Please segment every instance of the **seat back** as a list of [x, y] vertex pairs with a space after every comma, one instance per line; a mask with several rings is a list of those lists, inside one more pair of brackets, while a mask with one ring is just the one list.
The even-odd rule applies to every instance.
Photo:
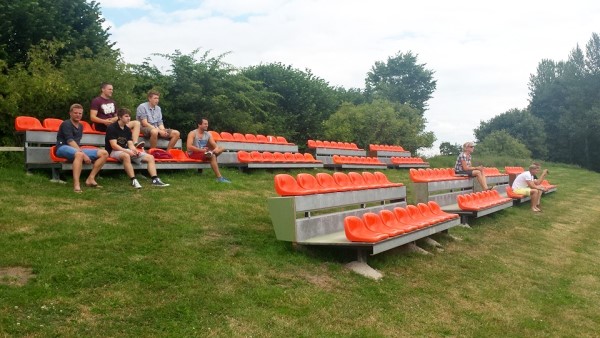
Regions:
[[256, 137], [258, 142], [261, 143], [268, 143], [268, 141], [266, 137], [266, 136], [259, 134], [257, 134]]
[[273, 162], [275, 161], [273, 153], [265, 151], [265, 152], [262, 153], [263, 160], [266, 162]]
[[248, 142], [254, 143], [258, 143], [258, 141], [256, 137], [256, 135], [252, 134], [245, 134], [245, 138], [247, 141]]
[[246, 143], [247, 141], [244, 135], [236, 132], [237, 133], [233, 133], [234, 140], [238, 142], [242, 142]]
[[41, 123], [37, 118], [28, 116], [17, 116], [15, 120], [15, 130], [18, 131], [28, 131], [26, 130], [35, 131], [51, 131], [48, 129], [43, 127]]
[[235, 140], [232, 134], [228, 132], [221, 132], [220, 135], [222, 140], [225, 141], [231, 141], [229, 142], [235, 141]]
[[209, 132], [211, 136], [215, 142], [221, 140], [221, 137], [218, 132], [214, 131], [209, 131]]
[[277, 174], [274, 179], [274, 183], [276, 192], [281, 196], [290, 196], [307, 195], [316, 193], [316, 191], [300, 187], [294, 177], [288, 174]]
[[252, 156], [246, 151], [239, 151], [238, 150], [237, 155], [238, 162], [243, 163], [247, 163], [252, 162]]
[[354, 190], [355, 188], [350, 179], [349, 176], [344, 173], [340, 172], [334, 172], [333, 175], [334, 180], [339, 186]]
[[320, 190], [321, 186], [318, 184], [317, 179], [313, 176], [309, 174], [305, 173], [299, 173], [297, 176], [296, 180], [299, 186], [305, 189], [314, 190]]
[[49, 129], [50, 131], [54, 131], [56, 132], [58, 131], [61, 124], [62, 124], [63, 120], [55, 118], [46, 118], [43, 123], [43, 127]]
[[[288, 142], [285, 138], [281, 136], [277, 136], [276, 139], [278, 143], [284, 144], [288, 144]], [[309, 146], [310, 148], [310, 145]]]

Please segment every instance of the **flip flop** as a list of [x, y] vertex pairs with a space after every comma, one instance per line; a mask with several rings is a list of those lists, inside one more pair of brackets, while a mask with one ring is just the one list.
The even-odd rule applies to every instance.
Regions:
[[104, 187], [103, 186], [96, 184], [87, 184], [86, 182], [86, 186], [92, 188], [96, 188], [100, 189]]
[[78, 193], [83, 193], [83, 190], [79, 189], [74, 189], [74, 192], [80, 194]]

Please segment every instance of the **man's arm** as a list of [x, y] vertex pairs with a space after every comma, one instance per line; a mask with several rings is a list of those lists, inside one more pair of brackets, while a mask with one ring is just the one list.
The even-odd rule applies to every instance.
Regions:
[[192, 131], [188, 133], [186, 145], [186, 149], [189, 151], [193, 151], [198, 152], [204, 151], [204, 150], [197, 147], [193, 144], [195, 130], [192, 130]]
[[112, 123], [116, 122], [118, 119], [117, 117], [105, 119], [100, 119], [102, 118], [97, 117], [98, 110], [94, 109], [90, 109], [90, 120], [95, 123], [109, 125]]
[[546, 188], [542, 186], [537, 184], [535, 180], [531, 179], [533, 180], [528, 181], [530, 180], [526, 181], [526, 182], [529, 188], [534, 189], [545, 191], [546, 191]]

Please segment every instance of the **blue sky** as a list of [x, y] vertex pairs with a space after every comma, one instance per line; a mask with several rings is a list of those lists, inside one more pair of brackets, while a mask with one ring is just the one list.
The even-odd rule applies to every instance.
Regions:
[[171, 53], [177, 50], [188, 53], [195, 49], [210, 50], [216, 55], [231, 52], [224, 60], [238, 67], [270, 62], [280, 62], [301, 69], [308, 69], [334, 86], [363, 88], [366, 75], [375, 61], [383, 61], [399, 52], [411, 51], [418, 54], [418, 61], [436, 72], [437, 87], [425, 116], [428, 120], [428, 130], [433, 131], [440, 142], [462, 143], [474, 139], [473, 130], [480, 122], [513, 108], [525, 108], [528, 103], [528, 80], [542, 59], [565, 60], [572, 49], [578, 44], [583, 48], [594, 32], [599, 33], [600, 2], [593, 0], [578, 0], [558, 5], [542, 0], [493, 2], [469, 0], [442, 1], [360, 0], [171, 0], [98, 0], [111, 36], [127, 62], [140, 63], [149, 56], [160, 69], [168, 70], [168, 63], [152, 53]]

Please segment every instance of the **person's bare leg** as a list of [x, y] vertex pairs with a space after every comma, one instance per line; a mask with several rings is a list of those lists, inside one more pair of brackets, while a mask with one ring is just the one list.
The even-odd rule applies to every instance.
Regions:
[[167, 150], [173, 148], [179, 139], [180, 137], [180, 132], [176, 130], [171, 130], [169, 144], [168, 142]]
[[122, 163], [125, 171], [128, 177], [131, 178], [135, 177], [133, 166], [132, 167], [130, 155], [124, 152], [122, 152], [119, 157], [120, 157]]
[[126, 125], [131, 129], [132, 135], [132, 140], [134, 144], [138, 142], [138, 140], [140, 133], [141, 125], [139, 121], [135, 120], [131, 121]]
[[218, 166], [217, 157], [215, 154], [210, 160], [210, 165], [216, 176], [218, 178], [222, 177]]
[[531, 205], [531, 210], [535, 212], [537, 212], [541, 211], [538, 207], [537, 209], [539, 191], [536, 189], [531, 189], [530, 195], [531, 201], [530, 199]]
[[483, 190], [488, 190], [488, 188], [485, 177], [481, 171], [479, 170], [473, 170], [473, 175], [475, 176]]
[[155, 161], [154, 157], [148, 154], [149, 155], [144, 156], [142, 160], [142, 161], [147, 163], [147, 170], [151, 177], [153, 177], [157, 176], [157, 172], [156, 168]]
[[95, 179], [96, 176], [99, 172], [104, 164], [107, 160], [108, 156], [108, 152], [105, 150], [98, 150], [97, 154], [97, 158], [89, 175], [87, 179], [86, 180], [86, 185], [93, 186], [97, 185], [97, 183]]
[[155, 128], [150, 131], [150, 148], [155, 148], [157, 147], [158, 135], [158, 130], [159, 129]]
[[78, 192], [81, 191], [80, 180], [80, 176], [82, 171], [83, 155], [85, 155], [81, 152], [77, 152], [72, 163], [73, 165], [72, 169], [73, 179], [74, 191]]

